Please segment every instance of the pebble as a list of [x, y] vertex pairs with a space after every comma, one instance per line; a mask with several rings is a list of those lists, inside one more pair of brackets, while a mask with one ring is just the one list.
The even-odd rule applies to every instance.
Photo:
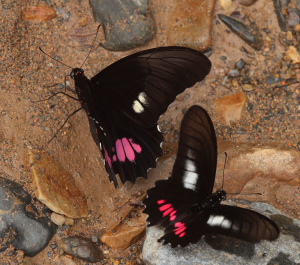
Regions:
[[170, 16], [168, 20], [167, 31], [167, 41], [168, 45], [184, 46], [192, 48], [203, 52], [207, 50], [211, 47], [212, 41], [211, 31], [212, 27], [214, 9], [216, 0], [204, 0], [200, 2], [197, 0], [178, 0], [175, 8], [173, 12]]
[[254, 88], [251, 84], [244, 84], [242, 88], [243, 88], [243, 91], [248, 92], [249, 92], [255, 89]]
[[255, 23], [253, 21], [249, 27], [244, 24], [241, 22], [229, 16], [223, 15], [224, 14], [219, 14], [218, 16], [221, 21], [234, 33], [247, 43], [249, 45], [255, 49], [260, 51], [263, 46], [263, 37], [259, 30], [259, 29]]
[[238, 3], [241, 5], [246, 6], [250, 6], [254, 4], [254, 2], [255, 4], [257, 0], [238, 0]]
[[130, 221], [126, 220], [105, 232], [101, 237], [101, 241], [107, 245], [111, 248], [116, 249], [121, 249], [123, 250], [127, 248], [139, 240], [145, 235], [146, 223], [145, 218], [147, 217], [144, 215], [140, 217], [130, 218]]
[[85, 260], [89, 262], [97, 262], [105, 258], [104, 254], [103, 253], [100, 249], [95, 246], [91, 240], [80, 236], [69, 236], [71, 237], [63, 238], [60, 243], [59, 241], [59, 246], [68, 254], [75, 257]]
[[288, 59], [293, 61], [293, 65], [294, 64], [300, 63], [300, 55], [296, 48], [297, 47], [291, 46], [290, 46], [286, 53], [286, 56]]
[[66, 219], [65, 218], [65, 217], [59, 214], [53, 212], [50, 217], [51, 217], [52, 222], [59, 226], [60, 226], [64, 224]]
[[294, 11], [290, 11], [287, 18], [287, 24], [289, 27], [293, 27], [297, 25], [298, 24], [300, 24], [300, 18], [298, 12]]
[[226, 10], [230, 9], [231, 5], [232, 7], [232, 0], [219, 0], [219, 3], [221, 7], [224, 7], [222, 8]]
[[240, 120], [247, 100], [247, 95], [243, 92], [242, 92], [235, 94], [227, 96], [226, 96], [215, 101], [216, 105], [216, 109], [223, 123], [230, 126], [231, 122], [232, 122]]
[[240, 73], [238, 69], [233, 69], [229, 71], [228, 76], [231, 77], [237, 77], [241, 74]]
[[53, 19], [56, 17], [56, 13], [54, 8], [53, 7], [39, 6], [30, 6], [32, 7], [27, 7], [22, 10], [22, 18], [23, 20], [32, 21], [38, 21], [36, 22], [47, 21]]
[[241, 59], [236, 63], [236, 67], [238, 70], [242, 70], [243, 69], [245, 65], [245, 61], [242, 59]]

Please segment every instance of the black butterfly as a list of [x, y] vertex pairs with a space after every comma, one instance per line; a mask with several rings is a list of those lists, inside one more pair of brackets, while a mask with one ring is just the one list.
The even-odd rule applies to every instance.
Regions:
[[212, 194], [215, 178], [217, 159], [217, 142], [213, 124], [207, 112], [199, 106], [192, 106], [188, 111], [182, 121], [177, 157], [173, 169], [171, 177], [166, 180], [160, 180], [156, 182], [155, 187], [148, 190], [148, 197], [144, 200], [145, 208], [144, 213], [148, 214], [148, 226], [158, 225], [165, 228], [165, 235], [158, 240], [164, 242], [164, 244], [170, 243], [172, 248], [180, 244], [183, 247], [191, 243], [196, 243], [203, 235], [210, 234], [216, 234], [225, 235], [252, 242], [258, 242], [263, 239], [270, 240], [275, 240], [279, 235], [279, 230], [276, 224], [268, 218], [254, 211], [233, 206], [219, 204], [226, 199], [226, 193], [223, 189]]
[[118, 188], [118, 182], [115, 174], [119, 174], [122, 183], [130, 180], [133, 184], [138, 177], [147, 177], [147, 170], [156, 166], [156, 159], [162, 155], [161, 145], [163, 141], [163, 137], [157, 126], [157, 122], [160, 116], [166, 111], [169, 104], [173, 102], [178, 94], [182, 93], [185, 89], [204, 79], [210, 70], [211, 64], [208, 58], [196, 50], [182, 47], [162, 47], [139, 52], [126, 57], [114, 63], [100, 72], [90, 80], [85, 75], [81, 68], [72, 69], [71, 76], [75, 81], [75, 86], [79, 101], [89, 117], [90, 129], [94, 140], [99, 147], [105, 160], [105, 166], [111, 180]]

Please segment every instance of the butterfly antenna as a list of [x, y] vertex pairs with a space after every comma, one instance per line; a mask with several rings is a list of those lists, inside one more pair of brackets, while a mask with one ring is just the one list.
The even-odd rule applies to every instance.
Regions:
[[99, 26], [97, 28], [96, 35], [94, 40], [92, 44], [92, 46], [86, 58], [82, 64], [80, 68], [82, 68], [82, 67], [85, 63], [91, 53], [93, 49], [93, 47], [96, 41], [98, 34], [101, 24], [99, 24]]
[[71, 69], [73, 69], [73, 68], [66, 64], [56, 59], [48, 54], [44, 51], [43, 51], [41, 47], [38, 47], [41, 52], [45, 54], [45, 55], [49, 57], [55, 61]]
[[226, 152], [224, 152], [225, 156], [225, 158], [223, 170], [223, 175], [222, 186], [221, 190], [223, 190], [224, 186], [225, 172], [226, 165], [228, 156]]

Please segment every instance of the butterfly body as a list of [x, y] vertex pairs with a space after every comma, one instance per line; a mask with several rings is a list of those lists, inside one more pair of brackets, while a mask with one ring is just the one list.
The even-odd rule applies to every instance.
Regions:
[[215, 178], [217, 159], [217, 141], [213, 125], [209, 116], [205, 110], [199, 106], [193, 106], [187, 112], [182, 122], [178, 146], [178, 151], [171, 177], [165, 180], [160, 180], [155, 183], [155, 187], [148, 190], [148, 197], [143, 201], [146, 206], [144, 211], [148, 216], [148, 226], [156, 225], [164, 228], [164, 235], [157, 241], [162, 241], [166, 244], [169, 243], [173, 247], [179, 245], [183, 247], [191, 243], [195, 243], [206, 234], [217, 234], [224, 235], [252, 242], [258, 242], [261, 240], [275, 240], [279, 235], [279, 230], [276, 224], [270, 219], [261, 214], [248, 209], [221, 204], [226, 198], [226, 192], [223, 190], [218, 190], [212, 194]]
[[71, 76], [75, 81], [75, 89], [79, 100], [89, 119], [90, 130], [94, 140], [101, 150], [105, 163], [105, 167], [111, 181], [118, 187], [117, 174], [123, 182], [130, 180], [133, 184], [138, 177], [146, 178], [148, 169], [156, 166], [156, 159], [162, 155], [161, 145], [163, 141], [163, 136], [158, 128], [157, 122], [160, 116], [166, 111], [168, 106], [174, 101], [177, 95], [181, 93], [187, 88], [204, 79], [211, 69], [211, 62], [200, 52], [185, 47], [161, 47], [139, 52], [128, 56], [112, 64], [90, 79], [85, 76], [83, 69], [75, 68], [71, 71]]

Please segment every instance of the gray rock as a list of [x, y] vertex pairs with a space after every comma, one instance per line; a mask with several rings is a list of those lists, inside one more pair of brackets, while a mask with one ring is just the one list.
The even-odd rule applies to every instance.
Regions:
[[103, 253], [100, 249], [96, 247], [90, 239], [79, 236], [72, 236], [65, 238], [60, 242], [60, 246], [66, 253], [70, 255], [81, 259], [90, 262], [96, 262], [101, 260], [105, 258]]
[[[145, 242], [143, 248], [143, 254], [144, 262], [148, 265], [214, 265], [229, 264], [233, 265], [237, 264], [250, 265], [278, 264], [282, 265], [295, 264], [300, 264], [300, 221], [286, 216], [272, 206], [264, 203], [244, 201], [245, 200], [233, 200], [263, 214], [268, 216], [277, 223], [281, 231], [280, 237], [276, 240], [272, 242], [264, 241], [258, 244], [254, 244], [228, 237], [222, 236], [212, 236], [208, 235], [203, 238], [196, 244], [191, 244], [184, 248], [178, 247], [172, 248], [168, 245], [163, 245], [156, 240], [163, 235], [163, 230], [156, 227], [152, 227], [148, 228]], [[228, 200], [227, 204], [235, 205], [232, 200]]]
[[148, 7], [149, 1], [147, 0], [90, 0], [91, 6], [92, 6], [95, 19], [104, 27], [106, 41], [100, 44], [102, 46], [107, 50], [122, 51], [134, 48], [142, 45], [152, 40], [156, 32], [156, 27], [154, 18]]
[[12, 243], [16, 248], [24, 251], [27, 256], [34, 256], [46, 247], [54, 234], [56, 230], [56, 227], [47, 217], [37, 218], [38, 214], [35, 212], [29, 212], [25, 209], [30, 206], [31, 199], [30, 194], [23, 190], [22, 186], [10, 180], [4, 178], [0, 178], [0, 226], [1, 250], [5, 250]]

